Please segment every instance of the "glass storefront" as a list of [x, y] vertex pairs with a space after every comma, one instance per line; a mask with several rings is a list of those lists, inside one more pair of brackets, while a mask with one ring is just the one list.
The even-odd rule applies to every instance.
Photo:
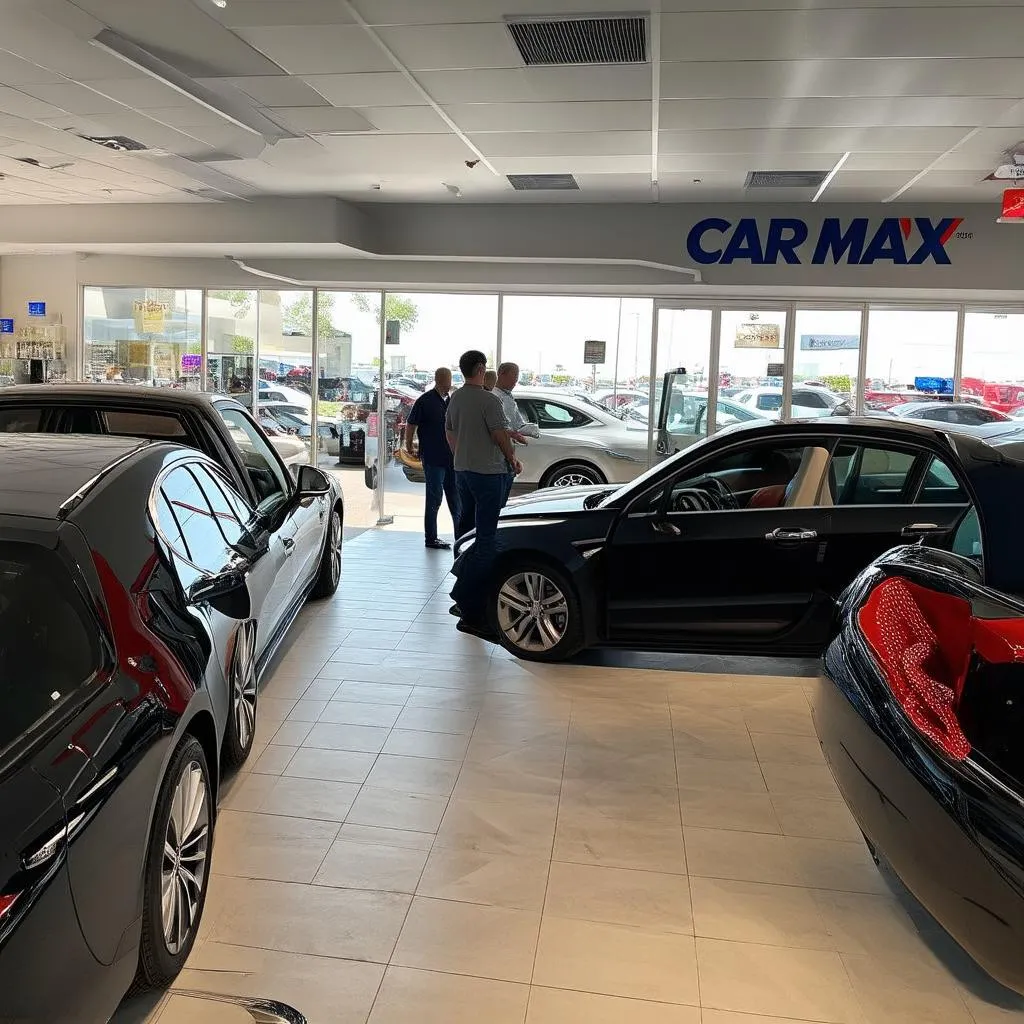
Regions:
[[[1024, 310], [850, 304], [700, 302], [628, 297], [366, 292], [326, 289], [199, 289], [84, 287], [80, 379], [231, 393], [253, 411], [289, 465], [311, 461], [340, 478], [348, 499], [349, 525], [366, 527], [396, 517], [418, 520], [422, 507], [422, 473], [399, 453], [408, 412], [440, 366], [451, 368], [459, 385], [458, 358], [466, 348], [480, 348], [493, 368], [505, 360], [520, 365], [520, 388], [561, 392], [621, 421], [611, 432], [648, 456], [637, 463], [637, 472], [659, 455], [657, 430], [664, 374], [675, 371], [666, 426], [677, 449], [737, 421], [848, 414], [889, 415], [906, 402], [956, 398], [996, 416], [1024, 415]], [[65, 371], [58, 365], [47, 379], [61, 379]], [[11, 383], [1, 362], [0, 384]]]

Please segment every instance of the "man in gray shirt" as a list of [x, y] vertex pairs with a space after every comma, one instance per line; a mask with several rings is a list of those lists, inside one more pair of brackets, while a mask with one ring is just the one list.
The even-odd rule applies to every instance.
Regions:
[[471, 350], [462, 355], [458, 364], [466, 382], [450, 399], [445, 422], [447, 440], [454, 453], [455, 472], [461, 507], [460, 522], [455, 526], [458, 537], [475, 528], [475, 542], [467, 553], [452, 594], [457, 606], [454, 610], [468, 624], [479, 627], [486, 626], [485, 588], [487, 571], [494, 559], [498, 517], [505, 498], [507, 476], [511, 472], [521, 472], [521, 465], [515, 455], [506, 418], [498, 398], [483, 387], [487, 358], [481, 351]]
[[[527, 444], [530, 437], [540, 438], [539, 427], [525, 418], [511, 393], [519, 381], [520, 370], [517, 364], [510, 362], [504, 362], [498, 366], [496, 386], [493, 391], [500, 401], [508, 423], [510, 436], [516, 444]], [[506, 489], [502, 505], [506, 504], [517, 474], [511, 472], [506, 475]]]

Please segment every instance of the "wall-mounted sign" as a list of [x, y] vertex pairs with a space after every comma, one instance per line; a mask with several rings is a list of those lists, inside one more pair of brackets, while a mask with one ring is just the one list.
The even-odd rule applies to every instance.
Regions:
[[202, 357], [198, 354], [184, 354], [180, 358], [181, 369], [183, 373], [195, 373], [201, 371]]
[[964, 218], [887, 218], [874, 222], [865, 217], [845, 221], [835, 217], [825, 218], [815, 236], [806, 222], [797, 218], [771, 218], [766, 224], [754, 218], [742, 218], [734, 223], [724, 218], [705, 218], [694, 225], [687, 236], [686, 247], [690, 259], [698, 265], [731, 264], [744, 261], [754, 265], [800, 264], [824, 265], [828, 264], [869, 265], [886, 261], [894, 265], [952, 264], [945, 245], [955, 236], [970, 237], [970, 232], [957, 232]]
[[136, 342], [129, 342], [128, 347], [129, 365], [135, 367], [148, 367], [150, 364], [150, 344], [145, 342], [140, 343]]
[[606, 361], [606, 353], [607, 343], [602, 340], [585, 340], [584, 345], [584, 357], [583, 361], [585, 365], [603, 365]]
[[771, 377], [780, 377], [784, 376], [785, 368], [783, 363], [767, 363], [766, 376]]
[[385, 345], [400, 345], [400, 321], [396, 320], [387, 320], [385, 327]]
[[165, 329], [165, 322], [170, 311], [170, 306], [168, 302], [144, 299], [142, 300], [133, 300], [133, 316], [136, 332], [140, 334], [163, 334]]
[[799, 346], [801, 350], [811, 351], [859, 350], [860, 345], [859, 335], [801, 334]]
[[41, 317], [46, 315], [46, 303], [43, 301], [30, 301], [28, 304], [28, 315], [30, 316]]
[[1012, 220], [1024, 220], [1024, 189], [1017, 188], [1004, 190], [1002, 201], [1002, 218]]
[[736, 329], [734, 347], [738, 349], [778, 349], [780, 345], [780, 328], [778, 324], [749, 322], [739, 324]]
[[0, 318], [0, 333], [9, 334], [14, 334], [14, 318]]

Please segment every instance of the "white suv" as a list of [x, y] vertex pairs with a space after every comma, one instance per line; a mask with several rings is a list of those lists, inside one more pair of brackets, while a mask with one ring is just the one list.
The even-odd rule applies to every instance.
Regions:
[[[798, 384], [793, 386], [791, 403], [793, 418], [818, 418], [828, 416], [852, 415], [852, 409], [844, 397], [824, 387]], [[764, 386], [745, 390], [733, 396], [733, 401], [756, 411], [767, 418], [778, 419], [782, 408], [783, 392], [781, 387]]]

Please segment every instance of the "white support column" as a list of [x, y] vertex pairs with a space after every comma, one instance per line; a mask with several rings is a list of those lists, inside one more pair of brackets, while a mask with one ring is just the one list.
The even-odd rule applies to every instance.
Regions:
[[865, 397], [867, 378], [868, 341], [870, 313], [870, 305], [866, 303], [861, 306], [861, 318], [860, 322], [857, 379], [854, 384], [855, 390], [855, 415], [860, 416], [865, 415]]
[[378, 435], [376, 476], [378, 511], [377, 527], [393, 524], [393, 516], [386, 516], [384, 495], [387, 437], [386, 414], [386, 330], [385, 291], [381, 290], [379, 294], [380, 309], [379, 356], [378, 409]]
[[706, 429], [709, 435], [717, 428], [717, 404], [720, 376], [721, 307], [715, 306], [711, 311], [710, 337], [709, 342], [710, 347], [708, 369], [708, 402], [705, 414]]
[[208, 291], [205, 287], [202, 291], [201, 310], [201, 325], [200, 334], [201, 356], [200, 379], [200, 391], [207, 392], [208, 384], [208, 308], [209, 300]]
[[504, 294], [499, 292], [497, 298], [496, 350], [495, 366], [500, 365], [503, 360], [503, 327], [504, 305]]
[[791, 303], [786, 308], [786, 319], [784, 335], [784, 368], [781, 418], [787, 420], [792, 418], [792, 397], [793, 371], [795, 360], [795, 335], [796, 303]]
[[313, 466], [318, 466], [318, 458], [319, 436], [318, 432], [319, 420], [318, 401], [319, 381], [319, 289], [314, 287], [312, 297], [312, 319], [311, 336], [312, 340], [310, 392], [311, 400], [311, 414], [310, 461]]
[[959, 401], [961, 393], [961, 384], [964, 349], [965, 323], [966, 311], [965, 304], [961, 303], [957, 308], [957, 323], [953, 377], [954, 381], [954, 401]]

